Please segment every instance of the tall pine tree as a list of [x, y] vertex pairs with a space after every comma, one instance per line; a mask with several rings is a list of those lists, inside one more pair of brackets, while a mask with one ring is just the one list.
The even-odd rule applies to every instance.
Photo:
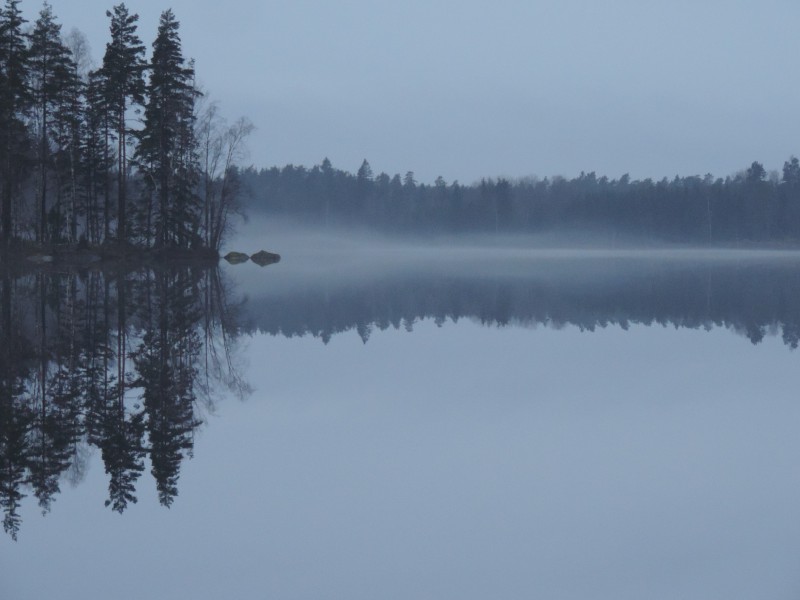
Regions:
[[115, 157], [112, 145], [114, 141], [111, 120], [111, 110], [105, 92], [107, 85], [103, 69], [99, 69], [89, 73], [86, 91], [86, 108], [81, 148], [82, 166], [82, 185], [86, 193], [85, 201], [87, 238], [94, 243], [110, 238], [112, 214], [111, 207], [111, 171], [115, 162]]
[[[64, 142], [58, 134], [60, 129], [56, 114], [66, 101], [65, 97], [74, 86], [73, 76], [74, 68], [70, 52], [63, 43], [61, 37], [61, 25], [56, 22], [50, 5], [45, 3], [35, 24], [31, 37], [28, 72], [38, 130], [37, 143], [38, 147], [39, 185], [39, 221], [37, 231], [37, 240], [41, 243], [47, 240], [47, 218], [48, 176], [51, 159], [51, 147], [52, 143]], [[55, 210], [56, 226], [60, 219], [59, 210]]]
[[19, 181], [24, 162], [27, 143], [27, 133], [23, 118], [29, 106], [30, 96], [27, 84], [27, 44], [22, 28], [26, 21], [22, 18], [18, 0], [7, 0], [0, 12], [0, 177], [2, 185], [0, 204], [2, 239], [5, 246], [10, 243], [13, 233], [12, 207], [15, 187]]
[[128, 138], [127, 113], [132, 106], [143, 105], [145, 88], [144, 73], [146, 66], [144, 58], [145, 48], [136, 32], [137, 28], [138, 15], [130, 14], [123, 2], [106, 13], [111, 20], [110, 26], [111, 40], [106, 47], [102, 68], [105, 85], [104, 95], [111, 112], [112, 122], [116, 130], [117, 145], [118, 177], [117, 238], [121, 241], [127, 241], [126, 223], [127, 219], [127, 181], [128, 165], [127, 152]]

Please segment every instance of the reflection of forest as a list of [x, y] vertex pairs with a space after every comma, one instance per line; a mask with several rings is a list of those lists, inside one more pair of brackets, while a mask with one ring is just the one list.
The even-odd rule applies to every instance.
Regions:
[[89, 448], [99, 448], [109, 481], [107, 505], [120, 512], [137, 499], [135, 487], [148, 457], [161, 504], [169, 506], [176, 495], [181, 461], [192, 453], [194, 431], [200, 423], [198, 407], [213, 401], [219, 382], [243, 392], [244, 387], [230, 361], [231, 323], [224, 290], [216, 271], [190, 267], [176, 269], [58, 274], [33, 273], [14, 278], [8, 275], [0, 277], [0, 502], [5, 530], [15, 538], [20, 526], [19, 506], [23, 496], [32, 493], [45, 513], [59, 491], [62, 477], [81, 478]]
[[757, 344], [767, 333], [778, 332], [789, 347], [796, 348], [800, 339], [800, 267], [787, 260], [767, 262], [745, 261], [692, 262], [682, 261], [598, 261], [588, 264], [584, 261], [566, 261], [508, 269], [479, 267], [430, 270], [423, 274], [381, 275], [340, 285], [313, 284], [294, 286], [286, 293], [271, 288], [264, 296], [254, 296], [245, 307], [247, 328], [284, 336], [314, 335], [326, 342], [335, 334], [355, 329], [366, 343], [373, 328], [412, 328], [415, 322], [428, 317], [438, 323], [465, 318], [491, 325], [561, 326], [572, 325], [588, 331], [609, 325], [656, 324], [692, 328], [729, 327]]
[[341, 280], [309, 277], [286, 286], [270, 274], [263, 275], [266, 286], [233, 312], [217, 271], [191, 267], [121, 272], [0, 275], [0, 498], [5, 530], [15, 538], [20, 526], [19, 506], [25, 495], [35, 496], [43, 512], [47, 512], [64, 479], [80, 480], [91, 448], [99, 449], [109, 483], [106, 505], [120, 513], [136, 499], [136, 484], [148, 464], [161, 502], [167, 507], [174, 501], [182, 461], [193, 452], [193, 433], [201, 421], [200, 412], [220, 394], [247, 391], [231, 353], [236, 333], [257, 331], [284, 336], [314, 335], [326, 342], [337, 333], [355, 329], [366, 343], [373, 328], [410, 328], [422, 318], [441, 323], [465, 318], [496, 326], [511, 324], [553, 326], [573, 325], [589, 331], [606, 325], [655, 324], [694, 328], [727, 327], [740, 332], [756, 344], [768, 333], [780, 333], [786, 345], [796, 348], [800, 339], [800, 270], [789, 261], [732, 263], [557, 261], [543, 266], [434, 268], [380, 272], [372, 277]]

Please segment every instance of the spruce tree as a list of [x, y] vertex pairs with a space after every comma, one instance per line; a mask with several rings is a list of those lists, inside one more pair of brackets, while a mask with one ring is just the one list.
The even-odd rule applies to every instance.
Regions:
[[197, 142], [194, 133], [194, 106], [197, 93], [193, 85], [194, 69], [183, 58], [178, 30], [180, 25], [170, 9], [161, 14], [157, 36], [154, 43], [145, 111], [145, 122], [136, 156], [150, 197], [158, 199], [155, 214], [149, 204], [145, 208], [144, 226], [149, 239], [151, 226], [155, 225], [155, 244], [161, 247], [172, 245], [186, 246], [198, 223], [196, 187], [198, 174]]

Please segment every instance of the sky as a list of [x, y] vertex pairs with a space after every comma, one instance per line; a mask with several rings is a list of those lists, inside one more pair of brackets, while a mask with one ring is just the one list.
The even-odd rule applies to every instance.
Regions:
[[[185, 54], [196, 59], [199, 80], [230, 121], [245, 115], [256, 125], [247, 162], [259, 167], [318, 164], [327, 156], [336, 167], [355, 172], [366, 157], [375, 173], [415, 173], [417, 180], [431, 183], [437, 176], [470, 184], [483, 177], [574, 176], [586, 170], [616, 178], [628, 172], [632, 178], [735, 174], [757, 160], [777, 171], [791, 154], [800, 154], [800, 77], [794, 64], [800, 52], [800, 3], [784, 0], [741, 1], [559, 0], [405, 0], [278, 1], [132, 0], [126, 6], [140, 16], [140, 36], [150, 48], [161, 11], [171, 7], [180, 21]], [[108, 37], [107, 11], [114, 0], [50, 0], [65, 33], [75, 26], [88, 36], [96, 62], [101, 60]], [[37, 1], [23, 0], [21, 6], [31, 21], [41, 7]]]

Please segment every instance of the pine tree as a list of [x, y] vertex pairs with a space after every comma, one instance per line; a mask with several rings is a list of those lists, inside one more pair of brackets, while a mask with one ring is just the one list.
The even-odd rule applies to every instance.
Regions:
[[111, 19], [110, 30], [112, 39], [106, 46], [102, 69], [105, 84], [104, 97], [109, 106], [112, 123], [116, 130], [118, 173], [118, 181], [117, 239], [121, 241], [127, 241], [126, 221], [127, 179], [128, 166], [127, 153], [128, 138], [127, 114], [130, 107], [144, 104], [145, 83], [143, 74], [146, 69], [144, 58], [145, 48], [136, 34], [138, 15], [131, 15], [124, 4], [119, 4], [105, 14]]
[[81, 150], [86, 110], [86, 72], [79, 63], [85, 61], [86, 39], [81, 33], [74, 29], [70, 33], [65, 44], [69, 50], [70, 58], [63, 82], [55, 115], [57, 152], [55, 156], [55, 164], [59, 185], [59, 196], [62, 200], [63, 213], [69, 241], [74, 242], [78, 237], [78, 217], [83, 208], [85, 193], [80, 183], [81, 171]]
[[[39, 222], [37, 230], [37, 241], [44, 242], [47, 237], [47, 203], [48, 175], [51, 159], [51, 142], [66, 142], [58, 136], [60, 123], [56, 121], [57, 113], [64, 105], [67, 95], [73, 90], [75, 83], [73, 78], [74, 66], [70, 52], [61, 40], [61, 25], [56, 22], [50, 5], [45, 3], [35, 24], [31, 37], [28, 74], [38, 129], [37, 144], [39, 148], [38, 157], [40, 178], [39, 197]], [[57, 208], [54, 212], [58, 222], [60, 215]]]
[[84, 118], [84, 126], [81, 144], [81, 160], [82, 186], [85, 191], [85, 202], [87, 238], [95, 243], [110, 237], [111, 211], [111, 170], [116, 159], [111, 145], [114, 140], [111, 124], [111, 111], [105, 95], [106, 81], [103, 70], [99, 69], [90, 73], [86, 90], [86, 104]]
[[27, 85], [27, 44], [22, 28], [26, 21], [22, 18], [18, 0], [7, 0], [0, 12], [0, 179], [2, 179], [2, 195], [0, 202], [2, 240], [6, 246], [10, 243], [13, 233], [12, 204], [14, 189], [19, 180], [27, 143], [27, 135], [23, 118], [29, 106], [30, 97]]

